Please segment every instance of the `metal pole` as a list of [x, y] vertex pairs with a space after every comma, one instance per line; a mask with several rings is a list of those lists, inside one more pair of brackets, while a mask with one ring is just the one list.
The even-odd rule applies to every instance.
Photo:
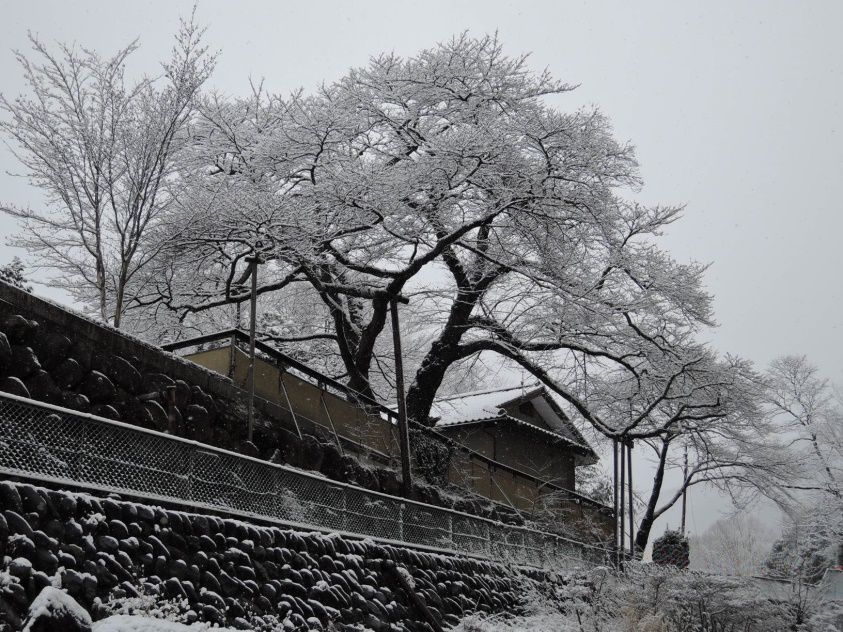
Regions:
[[625, 506], [625, 457], [624, 440], [619, 443], [620, 453], [620, 463], [619, 512], [620, 535], [619, 556], [622, 565], [623, 560], [625, 556], [626, 515]]
[[280, 386], [286, 402], [298, 435], [299, 439], [302, 439], [302, 434], [294, 411], [293, 410], [288, 394], [283, 378], [285, 372], [279, 372], [279, 380]]
[[684, 536], [686, 525], [686, 515], [687, 493], [687, 487], [685, 484], [687, 480], [688, 470], [688, 459], [687, 444], [684, 449], [683, 481], [682, 501], [681, 522], [681, 527], [680, 531]]
[[397, 301], [393, 299], [390, 303], [391, 316], [395, 362], [397, 400], [400, 441], [400, 448], [402, 471], [402, 486], [404, 495], [408, 496], [412, 488], [410, 461], [410, 451], [409, 436], [404, 387], [403, 365]]
[[254, 424], [254, 405], [255, 383], [255, 353], [256, 319], [257, 279], [258, 265], [259, 261], [257, 257], [253, 257], [248, 260], [251, 266], [251, 291], [250, 306], [249, 359], [248, 376], [247, 378], [249, 390], [248, 413], [248, 441], [253, 442]]
[[235, 375], [236, 359], [237, 346], [236, 339], [236, 334], [232, 334], [230, 340], [229, 358], [228, 377], [234, 380]]
[[338, 449], [343, 456], [344, 454], [344, 450], [340, 439], [333, 422], [332, 417], [323, 396], [324, 390], [320, 387], [320, 394], [319, 398], [328, 420], [332, 434], [333, 433]]
[[618, 465], [618, 444], [617, 439], [613, 439], [613, 505], [615, 520], [613, 549], [614, 562], [616, 566], [619, 562], [619, 516]]
[[632, 458], [632, 440], [629, 440], [627, 447], [628, 490], [629, 516], [629, 537], [630, 559], [634, 559], [635, 556], [634, 527], [633, 494]]

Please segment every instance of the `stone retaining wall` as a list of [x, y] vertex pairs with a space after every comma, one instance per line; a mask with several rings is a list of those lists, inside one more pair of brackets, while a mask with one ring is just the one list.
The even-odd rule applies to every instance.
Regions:
[[429, 619], [446, 628], [471, 612], [503, 613], [517, 610], [524, 591], [548, 589], [556, 579], [532, 570], [528, 575], [505, 566], [470, 558], [451, 557], [334, 536], [288, 530], [138, 504], [116, 498], [49, 490], [9, 481], [0, 481], [0, 610], [11, 629], [19, 629], [31, 603], [45, 586], [60, 587], [91, 613], [94, 620], [132, 608], [132, 604], [169, 602], [168, 610], [186, 622], [201, 620], [244, 629], [269, 630], [351, 630], [361, 623], [375, 632], [436, 629]]

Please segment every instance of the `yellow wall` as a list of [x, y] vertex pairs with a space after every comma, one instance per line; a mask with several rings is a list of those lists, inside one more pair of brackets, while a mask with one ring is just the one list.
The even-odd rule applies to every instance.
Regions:
[[[392, 432], [392, 425], [377, 414], [370, 414], [356, 403], [350, 402], [288, 372], [284, 372], [258, 356], [255, 360], [255, 395], [279, 406], [288, 425], [293, 423], [293, 415], [287, 412], [291, 407], [302, 432], [316, 432], [326, 440], [334, 440], [334, 432], [341, 437], [369, 447], [391, 457], [397, 457], [398, 448]], [[248, 388], [249, 355], [239, 348], [235, 348], [233, 366], [231, 362], [231, 346], [200, 352], [186, 356], [191, 360], [208, 368], [231, 377], [236, 385], [244, 389]], [[281, 387], [282, 379], [286, 394]]]

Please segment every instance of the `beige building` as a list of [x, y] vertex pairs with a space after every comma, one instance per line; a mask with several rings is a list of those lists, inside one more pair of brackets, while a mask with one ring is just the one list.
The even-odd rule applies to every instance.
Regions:
[[[436, 400], [430, 413], [437, 418], [436, 430], [501, 465], [526, 474], [550, 486], [573, 491], [576, 483], [576, 467], [597, 463], [596, 454], [546, 390], [538, 384], [460, 394]], [[505, 476], [490, 477], [485, 471], [474, 471], [469, 474], [473, 487], [488, 497], [495, 498], [504, 495], [511, 504], [526, 508], [551, 489], [542, 489], [541, 483], [525, 488]]]

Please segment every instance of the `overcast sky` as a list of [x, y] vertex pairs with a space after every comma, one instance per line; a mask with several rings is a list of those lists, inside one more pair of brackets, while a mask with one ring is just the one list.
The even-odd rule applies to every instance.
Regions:
[[[250, 76], [278, 93], [333, 80], [378, 52], [393, 50], [406, 56], [466, 29], [476, 36], [497, 31], [509, 54], [532, 52], [532, 65], [580, 87], [555, 102], [561, 109], [596, 103], [614, 122], [617, 137], [636, 145], [645, 185], [637, 198], [648, 203], [685, 204], [685, 215], [664, 238], [664, 245], [679, 259], [712, 262], [707, 277], [720, 325], [710, 339], [719, 350], [746, 356], [761, 364], [782, 353], [805, 353], [833, 379], [843, 382], [841, 305], [843, 165], [843, 46], [840, 35], [843, 2], [564, 2], [557, 0], [538, 2], [399, 2], [199, 1], [198, 20], [208, 25], [208, 42], [222, 53], [211, 86], [226, 94], [245, 94]], [[28, 29], [47, 41], [70, 41], [108, 54], [139, 36], [142, 48], [133, 57], [132, 69], [155, 73], [157, 61], [166, 57], [180, 16], [189, 12], [193, 3], [166, 1], [124, 3], [2, 0], [0, 31], [0, 90], [9, 97], [24, 89], [11, 49], [26, 49]], [[38, 196], [23, 180], [2, 174], [0, 178], [0, 201], [37, 204]], [[692, 506], [692, 526], [701, 529], [715, 519], [723, 504], [708, 498]], [[7, 150], [0, 151], [2, 172], [17, 167]], [[15, 225], [2, 216], [0, 234], [9, 235]], [[12, 258], [14, 251], [3, 248], [0, 263]]]

